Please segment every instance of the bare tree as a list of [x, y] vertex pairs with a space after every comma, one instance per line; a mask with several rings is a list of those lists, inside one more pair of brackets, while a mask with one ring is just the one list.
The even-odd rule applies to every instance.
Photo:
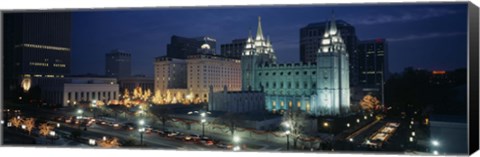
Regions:
[[31, 132], [35, 126], [35, 119], [33, 118], [28, 118], [24, 121], [24, 125], [26, 126], [26, 129], [29, 133], [30, 136]]
[[233, 113], [228, 112], [223, 115], [218, 117], [217, 119], [213, 122], [218, 124], [227, 126], [232, 136], [233, 136], [238, 125], [242, 122], [241, 119], [240, 115]]
[[150, 111], [155, 117], [156, 118], [161, 121], [162, 125], [162, 130], [165, 131], [166, 131], [166, 126], [167, 122], [171, 121], [172, 119], [171, 114], [171, 110], [169, 108], [165, 107], [154, 107], [156, 108], [151, 108]]
[[293, 147], [296, 148], [297, 148], [297, 142], [301, 137], [305, 128], [305, 122], [307, 118], [307, 114], [304, 112], [300, 110], [294, 110], [296, 111], [289, 110], [283, 113], [283, 123], [284, 127], [290, 131], [290, 135], [293, 139]]

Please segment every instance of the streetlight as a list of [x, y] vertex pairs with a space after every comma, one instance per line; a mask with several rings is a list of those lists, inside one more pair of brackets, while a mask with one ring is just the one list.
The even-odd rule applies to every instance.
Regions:
[[360, 123], [360, 119], [357, 118], [356, 121], [358, 123]]
[[60, 123], [58, 123], [56, 125], [58, 129], [60, 127]]
[[97, 100], [92, 100], [92, 102], [91, 106], [93, 109], [93, 117], [96, 118], [96, 112], [97, 104]]
[[431, 142], [433, 146], [439, 146], [440, 145], [439, 141], [435, 140], [431, 140], [433, 141]]
[[52, 145], [54, 142], [54, 138], [56, 134], [55, 131], [50, 131], [49, 134], [51, 137], [51, 139], [52, 143], [51, 141]]
[[434, 155], [438, 155], [438, 151], [436, 150], [434, 150], [433, 153]]
[[202, 137], [204, 137], [204, 133], [205, 127], [206, 119], [201, 119], [202, 129]]
[[191, 112], [186, 113], [190, 115], [196, 113], [194, 114], [199, 114], [201, 119], [200, 118], [200, 122], [202, 125], [202, 137], [204, 137], [205, 133], [205, 125], [207, 121], [206, 116], [207, 118], [207, 114], [211, 114], [211, 112], [199, 111], [201, 112], [197, 111], [189, 111]]
[[140, 143], [141, 141], [141, 145], [143, 145], [143, 133], [145, 132], [145, 128], [143, 126], [145, 123], [143, 119], [139, 121], [140, 128], [138, 130], [140, 134], [140, 139], [141, 137], [140, 141], [141, 139]]
[[291, 130], [287, 130], [285, 133], [287, 137], [287, 150], [289, 150], [289, 136], [291, 132], [289, 131]]
[[26, 129], [26, 125], [22, 124], [21, 127], [24, 131]]
[[350, 123], [347, 123], [347, 127], [350, 127]]
[[353, 142], [353, 138], [349, 138], [349, 141], [352, 142]]
[[365, 121], [367, 118], [367, 116], [364, 116]]
[[409, 141], [412, 142], [413, 142], [414, 138], [413, 137], [409, 137]]
[[240, 143], [239, 145], [240, 141], [240, 138], [238, 136], [234, 136], [233, 139], [233, 143], [234, 141], [235, 147], [232, 149], [235, 151], [239, 151], [240, 149]]
[[328, 122], [324, 122], [323, 125], [324, 127], [328, 127], [329, 125], [329, 123]]
[[411, 135], [414, 136], [415, 136], [415, 131], [412, 131]]
[[96, 143], [97, 142], [93, 139], [89, 139], [89, 144], [91, 145], [95, 145]]

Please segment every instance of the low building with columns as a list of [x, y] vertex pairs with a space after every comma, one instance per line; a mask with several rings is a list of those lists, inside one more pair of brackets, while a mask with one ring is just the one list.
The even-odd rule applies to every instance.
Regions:
[[81, 103], [90, 102], [93, 100], [101, 101], [107, 104], [112, 100], [116, 100], [120, 97], [119, 86], [116, 78], [94, 77], [69, 77], [64, 79], [62, 83], [52, 83], [52, 85], [42, 88], [42, 97], [48, 104], [59, 105], [66, 107], [76, 105]]
[[213, 86], [210, 86], [209, 94], [208, 107], [208, 111], [221, 111], [234, 113], [259, 112], [265, 111], [265, 94], [261, 91], [228, 91], [227, 85], [226, 87], [225, 85], [223, 91], [215, 92]]

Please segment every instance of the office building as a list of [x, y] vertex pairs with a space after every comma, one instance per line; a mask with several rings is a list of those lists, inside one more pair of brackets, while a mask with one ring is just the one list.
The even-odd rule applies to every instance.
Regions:
[[31, 87], [40, 86], [52, 80], [62, 78], [70, 73], [71, 59], [70, 60], [71, 52], [71, 13], [67, 12], [41, 12], [39, 13], [7, 13], [3, 14], [4, 22], [3, 32], [5, 33], [3, 39], [4, 43], [3, 47], [4, 57], [4, 92], [7, 99], [14, 97], [13, 91], [19, 91], [21, 82], [29, 82]]
[[191, 38], [176, 36], [175, 35], [171, 37], [171, 42], [167, 46], [167, 57], [174, 58], [182, 59], [186, 59], [188, 55], [201, 54], [215, 54], [216, 52], [216, 40], [210, 37], [206, 36]]
[[227, 57], [238, 59], [240, 59], [242, 53], [245, 48], [247, 40], [248, 39], [235, 39], [230, 43], [226, 44], [222, 44], [221, 47], [221, 55]]
[[187, 65], [185, 60], [163, 56], [161, 57], [157, 57], [155, 60], [155, 79], [154, 83], [155, 87], [155, 91], [160, 90], [160, 91], [164, 91], [168, 89], [183, 89], [187, 88]]
[[383, 87], [388, 76], [389, 71], [388, 68], [388, 57], [387, 40], [378, 38], [380, 39], [367, 40], [359, 41], [357, 48], [358, 61], [359, 79], [359, 86], [361, 90], [360, 96], [370, 93], [374, 94], [378, 98], [383, 101]]
[[105, 75], [108, 77], [118, 77], [116, 78], [125, 77], [130, 77], [131, 75], [131, 54], [121, 50], [115, 49], [117, 50], [113, 50], [105, 55]]

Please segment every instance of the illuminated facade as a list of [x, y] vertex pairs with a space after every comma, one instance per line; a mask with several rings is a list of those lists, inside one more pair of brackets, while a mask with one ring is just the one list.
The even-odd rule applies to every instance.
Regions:
[[192, 99], [203, 102], [208, 101], [209, 90], [209, 86], [212, 86], [214, 91], [219, 91], [223, 90], [223, 86], [227, 86], [232, 91], [237, 91], [241, 90], [241, 67], [240, 60], [236, 59], [228, 58], [222, 56], [206, 54], [189, 55], [186, 60], [166, 57], [157, 57], [155, 65], [155, 91], [158, 91], [165, 95], [167, 92], [175, 94], [176, 93], [180, 93], [181, 97], [185, 97], [190, 94], [192, 94]]
[[341, 37], [340, 31], [336, 28], [336, 24], [333, 22], [326, 23], [326, 29], [317, 52], [317, 59], [316, 63], [277, 64], [273, 47], [269, 40], [264, 39], [262, 30], [261, 19], [259, 18], [257, 33], [255, 39], [250, 35], [247, 40], [247, 44], [242, 56], [242, 90], [265, 91], [265, 108], [270, 111], [275, 112], [282, 112], [286, 110], [302, 110], [314, 115], [343, 115], [349, 112], [350, 108], [350, 98], [348, 56], [344, 42]]
[[113, 100], [117, 100], [120, 96], [119, 90], [119, 86], [116, 78], [90, 77], [72, 77], [68, 78], [64, 78], [64, 82], [60, 85], [57, 83], [53, 83], [52, 85], [42, 88], [42, 98], [46, 100], [50, 104], [65, 106], [70, 106], [88, 103], [94, 100], [101, 101], [106, 104]]

